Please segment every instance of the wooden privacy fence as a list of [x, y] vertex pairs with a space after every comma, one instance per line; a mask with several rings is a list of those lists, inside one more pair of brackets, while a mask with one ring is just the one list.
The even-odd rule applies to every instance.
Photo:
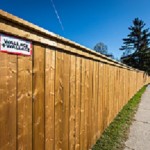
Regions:
[[104, 130], [128, 101], [141, 87], [150, 82], [149, 77], [142, 72], [115, 61], [68, 40], [38, 27], [27, 22], [12, 15], [0, 10], [0, 33], [31, 41], [33, 46], [33, 54], [30, 56], [17, 55], [0, 52], [0, 150], [57, 150], [61, 149], [66, 150], [86, 150], [92, 147]]

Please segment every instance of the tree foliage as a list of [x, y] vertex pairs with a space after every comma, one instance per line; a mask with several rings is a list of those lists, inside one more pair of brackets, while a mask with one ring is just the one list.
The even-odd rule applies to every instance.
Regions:
[[94, 46], [94, 50], [97, 52], [105, 55], [108, 54], [108, 49], [106, 45], [104, 43], [100, 42], [98, 43]]
[[124, 51], [123, 54], [122, 59], [121, 57], [122, 62], [126, 64], [135, 68], [137, 68], [141, 70], [146, 71], [149, 75], [150, 73], [149, 67], [150, 63], [150, 50], [149, 46], [150, 42], [150, 35], [149, 28], [147, 29], [143, 28], [145, 27], [145, 23], [141, 20], [139, 18], [135, 18], [133, 21], [133, 25], [128, 28], [130, 31], [130, 32], [127, 37], [123, 39], [123, 46], [119, 49]]
[[100, 42], [98, 43], [94, 46], [94, 50], [97, 52], [102, 54], [113, 59], [114, 59], [114, 57], [112, 53], [108, 53], [108, 49], [107, 45], [103, 44], [105, 43]]

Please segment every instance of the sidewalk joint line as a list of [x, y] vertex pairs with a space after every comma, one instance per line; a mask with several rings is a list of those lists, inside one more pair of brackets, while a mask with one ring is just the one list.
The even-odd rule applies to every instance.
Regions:
[[136, 122], [140, 122], [146, 124], [150, 124], [150, 123], [145, 121], [144, 123], [144, 121], [140, 121], [135, 119], [134, 121]]

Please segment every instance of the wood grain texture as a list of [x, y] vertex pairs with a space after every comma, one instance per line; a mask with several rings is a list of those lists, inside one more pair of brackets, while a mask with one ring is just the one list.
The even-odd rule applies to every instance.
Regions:
[[46, 63], [45, 70], [45, 149], [48, 150], [54, 150], [55, 143], [55, 124], [54, 126], [55, 120], [55, 87], [55, 51], [48, 48], [46, 48], [46, 52], [45, 65]]
[[97, 123], [96, 116], [96, 109], [97, 111], [96, 106], [97, 108], [96, 103], [97, 96], [96, 83], [96, 63], [94, 60], [93, 65], [93, 86], [92, 84], [93, 88], [93, 92], [92, 107], [92, 122], [95, 122], [93, 125], [91, 131], [92, 129], [92, 143], [93, 145], [96, 141], [96, 131], [95, 133], [96, 129], [96, 123]]
[[96, 100], [95, 106], [96, 112], [95, 116], [96, 114], [96, 119], [95, 117], [96, 121], [96, 125], [95, 132], [96, 132], [95, 136], [96, 140], [99, 138], [98, 135], [98, 91], [99, 93], [98, 88], [98, 84], [97, 83], [99, 83], [99, 71], [98, 62], [96, 62], [96, 79], [95, 83], [96, 83], [96, 89], [95, 87], [96, 91], [95, 90], [96, 94], [96, 98], [95, 96]]
[[105, 78], [105, 69], [104, 71], [105, 67], [105, 64], [102, 64], [102, 66], [100, 70], [101, 70], [102, 77], [101, 82], [102, 86], [101, 84], [102, 88], [101, 93], [101, 99], [102, 97], [101, 102], [101, 106], [102, 104], [101, 109], [101, 114], [102, 112], [101, 121], [101, 129], [103, 133], [105, 126], [104, 128], [104, 123], [105, 115], [104, 117], [105, 105], [104, 99], [105, 97], [104, 88], [105, 80], [104, 82]]
[[18, 140], [18, 149], [21, 150], [32, 150], [32, 56], [28, 57], [24, 56], [18, 56], [18, 79], [17, 102], [17, 114], [18, 132], [17, 130], [18, 136], [17, 134]]
[[104, 131], [107, 126], [107, 119], [108, 113], [107, 115], [108, 110], [107, 112], [108, 109], [107, 104], [107, 82], [108, 84], [107, 78], [108, 80], [107, 71], [107, 64], [104, 65], [104, 71], [103, 69], [104, 73], [103, 75], [104, 75], [103, 89], [104, 90], [103, 93], [104, 94], [103, 97], [103, 114], [105, 117], [103, 120], [103, 125], [104, 129], [103, 129]]
[[108, 108], [108, 119], [107, 124], [109, 125], [111, 118], [110, 120], [111, 117], [111, 112], [112, 114], [111, 110], [112, 111], [110, 108], [112, 107], [111, 103], [112, 99], [111, 94], [111, 78], [112, 76], [110, 74], [111, 69], [110, 66], [107, 67], [108, 71], [108, 90], [107, 94], [108, 96], [107, 100], [108, 102], [107, 106]]
[[106, 63], [106, 65], [105, 68], [106, 66], [105, 71], [105, 77], [106, 81], [105, 79], [106, 86], [105, 91], [105, 99], [106, 97], [105, 101], [106, 99], [105, 107], [106, 111], [105, 112], [105, 118], [108, 118], [106, 119], [105, 120], [105, 128], [108, 126], [109, 122], [109, 67]]
[[114, 83], [118, 81], [116, 79], [117, 73], [117, 69], [118, 68], [114, 67], [114, 73], [112, 74], [114, 74], [112, 83], [113, 91], [112, 93], [113, 97], [113, 108], [115, 109], [113, 114], [112, 115], [112, 121], [117, 113], [117, 101], [116, 90], [116, 86], [113, 86], [116, 84]]
[[76, 110], [75, 115], [76, 113], [75, 129], [75, 150], [79, 150], [80, 148], [80, 123], [81, 119], [80, 121], [81, 115], [81, 110], [80, 112], [81, 108], [81, 68], [82, 70], [81, 65], [81, 59], [82, 58], [78, 57], [76, 59], [76, 101], [75, 99], [76, 103]]
[[0, 95], [0, 149], [3, 150], [16, 150], [17, 145], [16, 144], [17, 141], [16, 138], [16, 97], [17, 83], [16, 85], [17, 73], [17, 57], [13, 55], [3, 54], [5, 53], [0, 53]]
[[62, 131], [63, 129], [62, 142], [63, 142], [62, 145], [62, 149], [67, 150], [69, 150], [69, 122], [70, 108], [69, 110], [70, 106], [69, 108], [70, 104], [70, 78], [69, 80], [70, 76], [70, 63], [71, 65], [70, 59], [70, 55], [65, 53], [64, 52], [64, 57], [63, 55], [65, 62], [63, 65], [63, 83], [64, 81], [63, 88], [63, 101], [64, 99], [63, 104], [63, 120]]
[[34, 47], [33, 64], [33, 74], [34, 72], [33, 81], [33, 150], [41, 150], [45, 148], [45, 138], [44, 140], [45, 134], [44, 136], [45, 131], [44, 127], [45, 119], [45, 111], [44, 107], [45, 103], [45, 68], [45, 48], [41, 46], [35, 45]]
[[102, 121], [104, 116], [102, 114], [103, 105], [102, 101], [103, 99], [102, 95], [103, 85], [103, 64], [101, 63], [99, 63], [99, 75], [98, 90], [98, 136], [100, 137], [101, 134], [103, 130]]
[[90, 93], [89, 88], [89, 62], [86, 58], [85, 60], [85, 78], [84, 76], [85, 80], [85, 97], [84, 101], [85, 105], [85, 128], [84, 137], [86, 137], [88, 138], [85, 138], [84, 149], [88, 149], [88, 143], [89, 139], [88, 134], [88, 125], [89, 127], [88, 116], [89, 118], [88, 112], [89, 98], [89, 91]]
[[113, 113], [113, 109], [110, 108], [114, 108], [112, 106], [112, 100], [113, 98], [111, 94], [112, 90], [111, 84], [112, 76], [110, 73], [111, 73], [111, 67], [110, 66], [106, 67], [108, 68], [108, 92], [107, 93], [108, 97], [107, 102], [108, 100], [107, 108], [108, 106], [108, 119], [107, 123], [109, 126], [111, 118], [111, 114]]
[[116, 74], [115, 81], [117, 84], [117, 86], [115, 88], [115, 97], [117, 105], [115, 106], [117, 107], [116, 110], [116, 115], [119, 111], [117, 110], [119, 109], [118, 100], [119, 102], [118, 93], [118, 87], [119, 79], [118, 75], [119, 77], [118, 72], [118, 68], [116, 68]]
[[63, 87], [64, 89], [63, 83], [64, 85], [63, 80], [63, 53], [58, 51], [56, 51], [56, 65], [55, 82], [55, 149], [60, 149], [62, 148], [63, 132], [62, 128], [63, 122], [63, 102], [64, 104], [63, 95]]
[[93, 102], [93, 61], [91, 60], [89, 60], [89, 107], [88, 105], [89, 116], [88, 125], [89, 123], [88, 130], [88, 149], [90, 149], [92, 144], [93, 136], [93, 131], [92, 133], [93, 129], [92, 131], [93, 125], [92, 121], [93, 117], [92, 119], [93, 115], [92, 117], [93, 109], [92, 110]]
[[85, 125], [85, 104], [84, 100], [85, 96], [85, 59], [82, 59], [82, 63], [81, 66], [82, 64], [81, 75], [81, 111], [80, 126], [80, 150], [83, 150], [84, 149], [85, 137], [84, 139]]
[[75, 103], [76, 97], [75, 89], [76, 81], [76, 68], [75, 70], [76, 64], [76, 57], [72, 55], [71, 56], [71, 61], [70, 65], [71, 63], [70, 70], [70, 111], [69, 126], [69, 150], [74, 150], [75, 148], [75, 120], [76, 118], [75, 113], [76, 101]]

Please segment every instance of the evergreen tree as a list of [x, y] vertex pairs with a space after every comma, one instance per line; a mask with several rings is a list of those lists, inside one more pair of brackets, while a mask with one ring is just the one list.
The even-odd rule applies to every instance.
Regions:
[[123, 39], [123, 43], [124, 45], [119, 49], [124, 51], [122, 58], [121, 57], [122, 62], [133, 67], [137, 68], [141, 70], [143, 70], [149, 73], [150, 74], [148, 65], [150, 61], [150, 51], [149, 47], [150, 41], [150, 36], [149, 27], [148, 29], [144, 29], [145, 25], [145, 23], [141, 20], [139, 18], [135, 18], [133, 21], [133, 26], [130, 26], [128, 29], [130, 30], [130, 34], [125, 38]]

